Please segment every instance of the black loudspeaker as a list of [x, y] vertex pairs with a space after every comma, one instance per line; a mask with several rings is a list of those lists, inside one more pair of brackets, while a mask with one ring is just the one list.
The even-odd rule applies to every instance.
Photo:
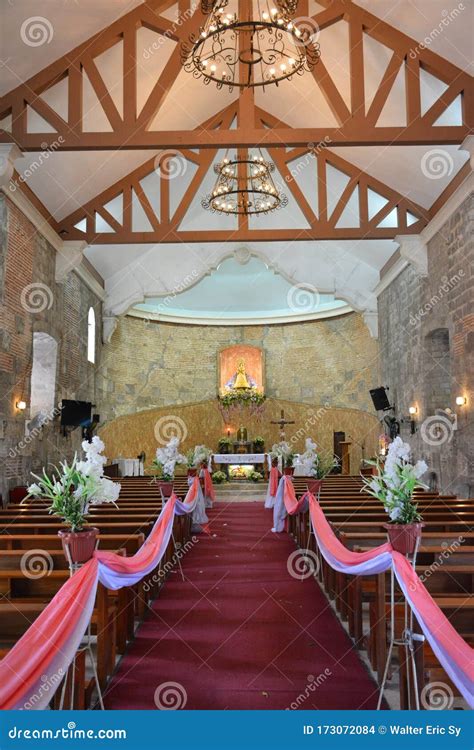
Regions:
[[369, 391], [375, 410], [386, 410], [391, 408], [386, 392], [386, 389], [383, 387], [379, 387]]

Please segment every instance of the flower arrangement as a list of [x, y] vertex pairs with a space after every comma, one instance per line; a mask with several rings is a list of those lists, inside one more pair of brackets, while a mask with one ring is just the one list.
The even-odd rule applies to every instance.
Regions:
[[263, 476], [260, 472], [256, 471], [252, 471], [249, 475], [249, 479], [254, 482], [257, 483], [262, 480], [263, 480]]
[[118, 483], [112, 481], [103, 475], [104, 466], [107, 460], [102, 454], [105, 445], [98, 436], [93, 436], [91, 443], [83, 440], [82, 445], [86, 458], [82, 461], [78, 460], [76, 453], [70, 464], [66, 461], [60, 463], [59, 468], [55, 467], [52, 475], [48, 476], [43, 468], [42, 476], [31, 474], [38, 481], [28, 486], [28, 494], [23, 502], [30, 498], [44, 498], [50, 500], [52, 504], [47, 508], [50, 514], [60, 517], [72, 532], [79, 532], [83, 530], [86, 523], [86, 518], [91, 504], [98, 505], [105, 503], [115, 503], [118, 499], [121, 487]]
[[264, 444], [264, 438], [260, 436], [256, 436], [253, 441], [254, 446], [254, 450], [258, 452], [258, 451], [263, 450]]
[[305, 452], [300, 457], [300, 461], [307, 476], [313, 477], [316, 479], [323, 479], [338, 465], [338, 461], [337, 457], [328, 453], [317, 452], [317, 444], [311, 438], [307, 438], [305, 442]]
[[408, 443], [404, 443], [398, 436], [389, 446], [384, 466], [382, 467], [379, 461], [369, 462], [377, 468], [377, 474], [369, 479], [363, 477], [365, 491], [382, 502], [391, 522], [395, 524], [412, 524], [421, 520], [421, 516], [417, 510], [417, 506], [413, 501], [413, 493], [416, 488], [428, 488], [425, 484], [420, 481], [420, 477], [427, 471], [428, 467], [424, 461], [417, 461], [414, 465], [409, 462], [411, 448]]
[[217, 471], [212, 474], [212, 479], [213, 483], [218, 484], [219, 484], [223, 483], [227, 481], [227, 478], [226, 474], [222, 471]]
[[266, 395], [255, 388], [230, 390], [218, 396], [218, 405], [226, 421], [229, 421], [232, 414], [237, 411], [242, 411], [243, 408], [248, 407], [252, 416], [261, 416], [263, 412], [266, 399]]
[[187, 458], [178, 452], [180, 441], [176, 436], [171, 438], [165, 447], [156, 449], [156, 457], [151, 465], [154, 475], [154, 481], [161, 480], [159, 481], [170, 482], [174, 480], [175, 469], [177, 464], [187, 464]]
[[270, 454], [272, 458], [282, 458], [283, 466], [287, 468], [293, 467], [295, 455], [292, 450], [289, 444], [285, 441], [281, 441], [281, 442], [273, 445]]
[[203, 463], [208, 464], [209, 459], [212, 454], [212, 450], [208, 448], [204, 445], [197, 445], [194, 449], [194, 466], [198, 466]]

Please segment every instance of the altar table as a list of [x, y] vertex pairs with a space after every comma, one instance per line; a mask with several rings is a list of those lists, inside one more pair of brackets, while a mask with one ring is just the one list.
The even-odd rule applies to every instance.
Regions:
[[119, 472], [122, 477], [131, 476], [144, 476], [144, 466], [143, 462], [138, 459], [126, 458], [117, 458], [112, 460], [112, 464], [117, 464], [119, 468]]

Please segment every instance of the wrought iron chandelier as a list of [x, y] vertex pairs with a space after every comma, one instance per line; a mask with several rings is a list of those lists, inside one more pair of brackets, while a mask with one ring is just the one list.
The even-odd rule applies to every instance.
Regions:
[[[282, 81], [311, 70], [320, 58], [319, 45], [312, 39], [311, 29], [300, 27], [290, 19], [296, 7], [294, 0], [278, 0], [278, 7], [271, 7], [266, 0], [257, 0], [257, 11], [255, 19], [249, 4], [248, 18], [242, 18], [235, 12], [225, 12], [230, 0], [201, 0], [201, 10], [209, 16], [197, 35], [191, 35], [187, 44], [183, 44], [181, 51], [184, 69], [192, 73], [195, 78], [203, 78], [204, 84], [215, 83], [219, 89], [226, 85], [231, 92], [234, 87], [245, 88], [278, 84]], [[261, 11], [260, 2], [264, 5], [265, 9]]]
[[252, 156], [246, 153], [232, 158], [226, 157], [214, 166], [217, 177], [212, 193], [202, 200], [202, 208], [224, 214], [245, 215], [265, 214], [287, 205], [288, 201], [287, 197], [276, 188], [271, 174], [275, 168], [273, 163], [265, 160], [260, 153]]

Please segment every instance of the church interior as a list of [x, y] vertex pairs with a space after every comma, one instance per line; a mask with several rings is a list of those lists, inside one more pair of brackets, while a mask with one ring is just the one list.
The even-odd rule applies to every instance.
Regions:
[[473, 705], [474, 455], [473, 386], [474, 358], [474, 91], [472, 75], [473, 3], [446, 5], [443, 0], [176, 0], [51, 0], [43, 6], [25, 0], [2, 5], [0, 146], [0, 707], [5, 710], [348, 710], [466, 710]]

